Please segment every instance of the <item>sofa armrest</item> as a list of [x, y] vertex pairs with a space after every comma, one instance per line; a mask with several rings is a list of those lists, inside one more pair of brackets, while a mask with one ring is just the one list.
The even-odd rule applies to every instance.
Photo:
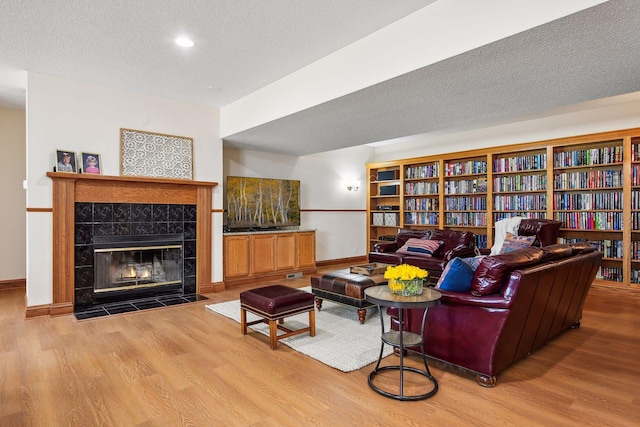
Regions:
[[[477, 297], [465, 292], [455, 292], [437, 289], [442, 295], [440, 302], [444, 305], [457, 305], [491, 309], [508, 309], [512, 306], [512, 301], [500, 295], [492, 295]], [[392, 318], [392, 323], [397, 325], [398, 317], [398, 309], [393, 307], [387, 307], [387, 314]]]
[[443, 260], [445, 265], [451, 260], [456, 257], [464, 258], [471, 257], [476, 255], [475, 251], [473, 247], [463, 246], [459, 246], [450, 250], [443, 254]]
[[390, 242], [386, 243], [376, 243], [373, 248], [373, 252], [386, 253], [393, 253], [397, 251], [398, 247], [396, 243], [394, 242]]
[[457, 292], [442, 290], [438, 290], [442, 295], [441, 300], [441, 304], [470, 306], [491, 309], [507, 309], [511, 307], [512, 301], [501, 295], [473, 296], [471, 293], [465, 292]]

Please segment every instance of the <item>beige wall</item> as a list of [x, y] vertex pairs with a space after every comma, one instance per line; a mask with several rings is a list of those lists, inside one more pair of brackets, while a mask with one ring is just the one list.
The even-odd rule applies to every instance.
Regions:
[[25, 192], [22, 186], [26, 175], [26, 121], [24, 111], [16, 110], [0, 109], [0, 148], [2, 153], [3, 165], [0, 169], [0, 199], [2, 203], [1, 211], [0, 232], [3, 242], [0, 246], [0, 281], [26, 278], [26, 251], [25, 246], [26, 224], [26, 199]]

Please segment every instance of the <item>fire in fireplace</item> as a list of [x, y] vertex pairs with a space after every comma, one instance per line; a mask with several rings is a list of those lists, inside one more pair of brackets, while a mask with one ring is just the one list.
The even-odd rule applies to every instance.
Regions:
[[113, 236], [94, 236], [94, 292], [96, 296], [105, 295], [111, 295], [115, 292], [142, 291], [149, 288], [163, 287], [172, 288], [182, 288], [183, 276], [183, 234], [161, 234], [159, 235]]

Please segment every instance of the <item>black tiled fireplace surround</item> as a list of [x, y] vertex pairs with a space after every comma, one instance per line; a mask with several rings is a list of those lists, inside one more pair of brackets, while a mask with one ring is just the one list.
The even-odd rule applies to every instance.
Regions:
[[[196, 292], [196, 205], [164, 204], [104, 203], [75, 203], [75, 224], [74, 263], [75, 269], [74, 310], [78, 318], [87, 318], [86, 312], [99, 312], [106, 306], [116, 304], [123, 305], [122, 296], [117, 297], [112, 300], [93, 299], [93, 236], [153, 235], [158, 234], [184, 233], [184, 268], [182, 289], [172, 295], [157, 295], [161, 298], [174, 297], [188, 302], [197, 299]], [[146, 294], [144, 300], [155, 299], [156, 295]]]

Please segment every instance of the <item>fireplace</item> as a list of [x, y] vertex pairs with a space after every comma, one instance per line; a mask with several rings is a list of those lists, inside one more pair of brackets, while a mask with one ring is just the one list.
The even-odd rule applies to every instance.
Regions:
[[196, 294], [196, 225], [197, 209], [196, 205], [121, 203], [83, 203], [75, 203], [75, 254], [74, 258], [75, 282], [74, 312], [78, 313], [105, 304], [166, 295], [184, 296]]
[[183, 234], [162, 234], [149, 236], [97, 236], [93, 238], [94, 264], [94, 275], [93, 290], [94, 294], [107, 295], [112, 295], [117, 292], [123, 294], [134, 292], [163, 289], [167, 291], [182, 292], [183, 264]]
[[[206, 293], [224, 289], [224, 284], [212, 284], [212, 213], [223, 213], [221, 209], [212, 209], [212, 189], [217, 186], [217, 182], [144, 177], [47, 172], [47, 176], [52, 180], [52, 236], [53, 240], [52, 265], [52, 300], [50, 304], [36, 305], [27, 305], [26, 318], [48, 315], [53, 316], [72, 314], [79, 305], [92, 304], [93, 286], [93, 236], [139, 235], [184, 233], [183, 260], [183, 285], [185, 293]], [[170, 219], [156, 223], [148, 219], [149, 214], [153, 215], [154, 206], [159, 206], [159, 215], [164, 214], [167, 205], [167, 216], [180, 212], [175, 206], [182, 206], [183, 221]], [[129, 211], [132, 219], [127, 222], [123, 217]], [[100, 205], [96, 217], [94, 211], [95, 205]]]

